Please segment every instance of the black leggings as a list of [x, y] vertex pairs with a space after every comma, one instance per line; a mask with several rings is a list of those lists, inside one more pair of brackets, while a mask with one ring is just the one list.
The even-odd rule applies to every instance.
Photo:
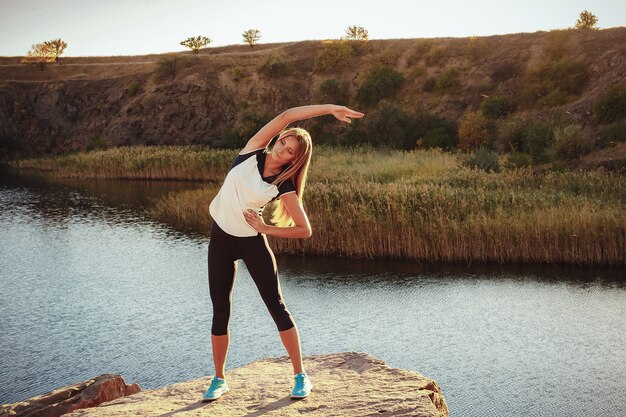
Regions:
[[228, 325], [231, 312], [232, 292], [237, 270], [237, 259], [243, 259], [279, 331], [287, 330], [294, 327], [294, 322], [283, 301], [275, 259], [264, 234], [250, 237], [237, 237], [224, 232], [214, 221], [211, 228], [208, 256], [208, 268], [210, 296], [213, 304], [212, 335], [224, 335], [228, 333]]

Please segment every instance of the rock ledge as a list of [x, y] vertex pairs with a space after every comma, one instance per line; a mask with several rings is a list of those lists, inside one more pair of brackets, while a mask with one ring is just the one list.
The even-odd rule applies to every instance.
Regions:
[[389, 367], [381, 360], [363, 352], [341, 352], [337, 353], [305, 356], [303, 360], [314, 387], [310, 397], [300, 400], [294, 400], [289, 397], [293, 383], [292, 368], [288, 356], [262, 359], [226, 372], [226, 377], [231, 391], [218, 400], [208, 403], [201, 402], [202, 395], [209, 385], [213, 375], [140, 392], [111, 401], [92, 408], [73, 411], [68, 416], [165, 416], [183, 414], [189, 416], [296, 416], [377, 416], [448, 417], [448, 409], [440, 388], [436, 382], [415, 372]]

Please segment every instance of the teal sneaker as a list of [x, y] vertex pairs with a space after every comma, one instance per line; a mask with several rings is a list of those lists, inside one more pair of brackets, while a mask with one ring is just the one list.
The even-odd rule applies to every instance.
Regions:
[[313, 387], [313, 386], [307, 374], [303, 372], [298, 374], [294, 375], [295, 384], [290, 396], [292, 398], [303, 398], [308, 397]]
[[219, 398], [224, 394], [230, 391], [225, 379], [220, 378], [215, 375], [210, 386], [207, 390], [203, 395], [202, 400], [204, 402], [211, 401], [215, 400]]

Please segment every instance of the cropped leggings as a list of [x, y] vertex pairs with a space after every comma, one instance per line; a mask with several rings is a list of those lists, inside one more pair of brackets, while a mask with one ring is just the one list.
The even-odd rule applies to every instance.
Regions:
[[208, 269], [210, 296], [213, 304], [212, 335], [224, 335], [228, 333], [228, 325], [231, 313], [232, 292], [237, 270], [237, 260], [242, 259], [256, 285], [265, 304], [279, 331], [287, 330], [295, 326], [291, 315], [284, 304], [274, 255], [269, 246], [265, 235], [260, 233], [256, 236], [248, 237], [239, 237], [228, 234], [213, 221], [211, 228], [208, 256]]

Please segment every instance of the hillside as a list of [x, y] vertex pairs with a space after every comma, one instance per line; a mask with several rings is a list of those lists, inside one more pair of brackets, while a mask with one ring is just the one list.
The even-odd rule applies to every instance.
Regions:
[[[558, 120], [581, 125], [591, 135], [601, 134], [603, 127], [594, 124], [594, 106], [608, 88], [623, 83], [626, 75], [626, 27], [592, 31], [568, 30], [467, 38], [371, 40], [364, 48], [314, 41], [258, 45], [254, 47], [239, 45], [203, 49], [197, 56], [184, 52], [164, 55], [64, 58], [57, 64], [49, 64], [42, 70], [36, 65], [21, 64], [19, 57], [0, 57], [0, 139], [9, 153], [19, 156], [72, 151], [104, 146], [172, 144], [236, 145], [268, 119], [288, 107], [313, 103], [332, 102], [349, 105], [365, 113], [372, 120], [386, 118], [390, 108], [397, 105], [406, 114], [420, 112], [444, 118], [454, 125], [466, 113], [477, 110], [487, 97], [504, 97], [510, 102], [507, 114], [498, 123], [514, 120], [551, 123]], [[347, 128], [321, 119], [299, 123], [313, 132], [314, 139], [328, 142], [340, 134], [348, 141], [363, 135], [360, 130], [346, 136]], [[403, 79], [394, 93], [371, 89], [369, 98], [360, 91], [368, 83], [372, 84], [371, 70], [382, 65], [387, 73], [400, 74]], [[414, 143], [424, 132], [403, 132]], [[401, 134], [390, 132], [390, 140]]]

